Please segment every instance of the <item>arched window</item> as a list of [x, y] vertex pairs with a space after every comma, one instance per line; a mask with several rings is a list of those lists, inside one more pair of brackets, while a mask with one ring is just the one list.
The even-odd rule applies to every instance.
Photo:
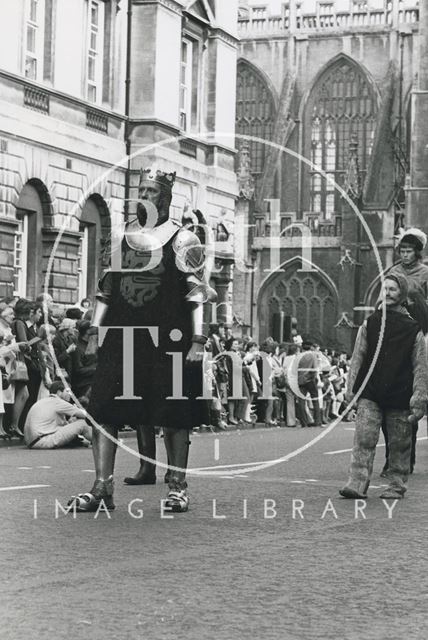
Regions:
[[[349, 60], [343, 58], [335, 63], [319, 78], [310, 95], [306, 112], [306, 153], [313, 163], [322, 169], [341, 186], [343, 186], [349, 159], [349, 144], [354, 135], [358, 142], [358, 156], [362, 182], [366, 173], [373, 143], [377, 107], [375, 95], [364, 73]], [[317, 171], [310, 171], [310, 202], [305, 202], [305, 208], [315, 213], [320, 213], [324, 219], [330, 220], [334, 214], [341, 214], [342, 201], [340, 194]]]
[[17, 225], [15, 232], [14, 243], [13, 269], [14, 273], [14, 292], [19, 296], [34, 299], [42, 290], [44, 284], [45, 256], [43, 252], [43, 228], [52, 225], [52, 205], [50, 196], [46, 187], [39, 179], [31, 178], [23, 187], [15, 204]]
[[97, 282], [102, 270], [106, 265], [102, 264], [103, 258], [103, 249], [106, 242], [110, 235], [111, 227], [111, 222], [108, 207], [103, 198], [98, 194], [93, 194], [86, 201], [82, 209], [82, 213], [80, 219], [80, 229], [81, 235], [80, 244], [78, 252], [78, 290], [79, 302], [86, 297], [90, 298], [94, 296], [96, 291]]
[[[255, 71], [252, 66], [243, 61], [238, 63], [237, 82], [236, 133], [271, 140], [273, 132], [274, 102], [270, 89], [260, 74]], [[268, 148], [264, 144], [256, 142], [250, 142], [251, 171], [256, 177], [262, 173]]]

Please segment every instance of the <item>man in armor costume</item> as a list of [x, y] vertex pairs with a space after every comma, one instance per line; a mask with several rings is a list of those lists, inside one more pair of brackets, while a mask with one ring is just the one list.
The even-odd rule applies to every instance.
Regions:
[[[154, 460], [156, 451], [154, 426], [162, 426], [169, 466], [168, 475], [169, 492], [165, 506], [175, 512], [187, 511], [189, 502], [185, 474], [188, 456], [190, 429], [204, 421], [206, 401], [195, 399], [202, 395], [202, 358], [206, 338], [203, 334], [203, 303], [215, 300], [216, 293], [208, 284], [203, 247], [195, 232], [168, 217], [175, 174], [153, 169], [141, 171], [137, 217], [125, 225], [121, 245], [122, 270], [107, 269], [100, 279], [90, 332], [92, 341], [98, 341], [99, 327], [109, 327], [98, 353], [98, 362], [88, 412], [103, 428], [110, 438], [97, 428], [93, 429], [93, 452], [95, 464], [96, 480], [90, 492], [73, 497], [78, 511], [97, 511], [102, 501], [108, 509], [114, 509], [113, 494], [113, 476], [118, 426], [128, 424], [137, 427], [139, 453]], [[135, 477], [126, 479], [128, 484], [146, 484], [155, 481], [155, 466], [141, 459], [140, 469]], [[173, 361], [178, 362], [181, 370], [184, 364], [182, 391], [178, 393], [173, 383]], [[146, 224], [153, 212], [157, 215], [156, 224]], [[131, 393], [129, 391], [129, 376], [133, 376]], [[112, 261], [116, 249], [112, 247]]]

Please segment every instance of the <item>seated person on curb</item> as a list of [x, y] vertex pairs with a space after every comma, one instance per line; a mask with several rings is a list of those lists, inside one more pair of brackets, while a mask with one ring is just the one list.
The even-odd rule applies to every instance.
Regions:
[[[70, 403], [70, 393], [61, 381], [54, 381], [50, 388], [50, 395], [36, 402], [30, 410], [27, 417], [24, 430], [24, 436], [25, 442], [29, 448], [42, 449], [50, 449], [64, 447], [71, 444], [79, 436], [83, 436], [84, 441], [92, 441], [92, 430], [85, 421], [86, 412]], [[71, 418], [78, 418], [71, 422], [67, 420]]]

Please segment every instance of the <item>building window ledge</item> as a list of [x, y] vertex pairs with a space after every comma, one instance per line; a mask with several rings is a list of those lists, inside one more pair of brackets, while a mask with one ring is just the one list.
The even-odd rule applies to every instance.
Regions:
[[86, 111], [86, 124], [87, 128], [93, 129], [101, 132], [107, 134], [108, 132], [108, 118], [106, 114], [95, 109], [89, 108]]
[[50, 97], [48, 92], [38, 88], [26, 85], [24, 88], [24, 96], [23, 100], [25, 106], [31, 109], [44, 113], [48, 115], [50, 108]]

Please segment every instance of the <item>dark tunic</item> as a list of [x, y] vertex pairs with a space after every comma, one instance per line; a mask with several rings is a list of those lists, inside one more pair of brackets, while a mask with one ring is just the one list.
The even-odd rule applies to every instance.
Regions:
[[[361, 397], [375, 402], [383, 408], [406, 410], [409, 406], [413, 391], [413, 370], [412, 355], [416, 337], [420, 330], [419, 325], [409, 316], [399, 312], [387, 310], [384, 333], [377, 361]], [[377, 309], [367, 320], [367, 352], [353, 388], [354, 394], [358, 391], [367, 374], [374, 357], [380, 337], [382, 317], [382, 312]]]
[[[191, 318], [191, 305], [185, 299], [187, 292], [186, 274], [179, 270], [175, 263], [175, 255], [172, 237], [162, 249], [162, 260], [151, 271], [131, 272], [148, 264], [151, 254], [130, 248], [125, 239], [122, 246], [123, 268], [130, 269], [128, 273], [106, 272], [100, 283], [100, 296], [109, 306], [102, 326], [113, 326], [156, 327], [159, 332], [159, 346], [155, 346], [148, 330], [134, 329], [134, 395], [143, 399], [115, 399], [123, 394], [123, 331], [115, 329], [109, 330], [98, 353], [98, 363], [88, 411], [97, 422], [111, 425], [138, 424], [190, 429], [204, 422], [206, 402], [195, 398], [202, 394], [202, 367], [199, 363], [185, 364], [186, 356], [191, 346], [192, 329]], [[172, 358], [167, 352], [178, 352], [182, 354], [183, 366], [183, 400], [167, 398], [173, 394], [172, 379]], [[182, 340], [178, 341], [171, 340], [170, 331], [178, 329], [183, 334]]]

